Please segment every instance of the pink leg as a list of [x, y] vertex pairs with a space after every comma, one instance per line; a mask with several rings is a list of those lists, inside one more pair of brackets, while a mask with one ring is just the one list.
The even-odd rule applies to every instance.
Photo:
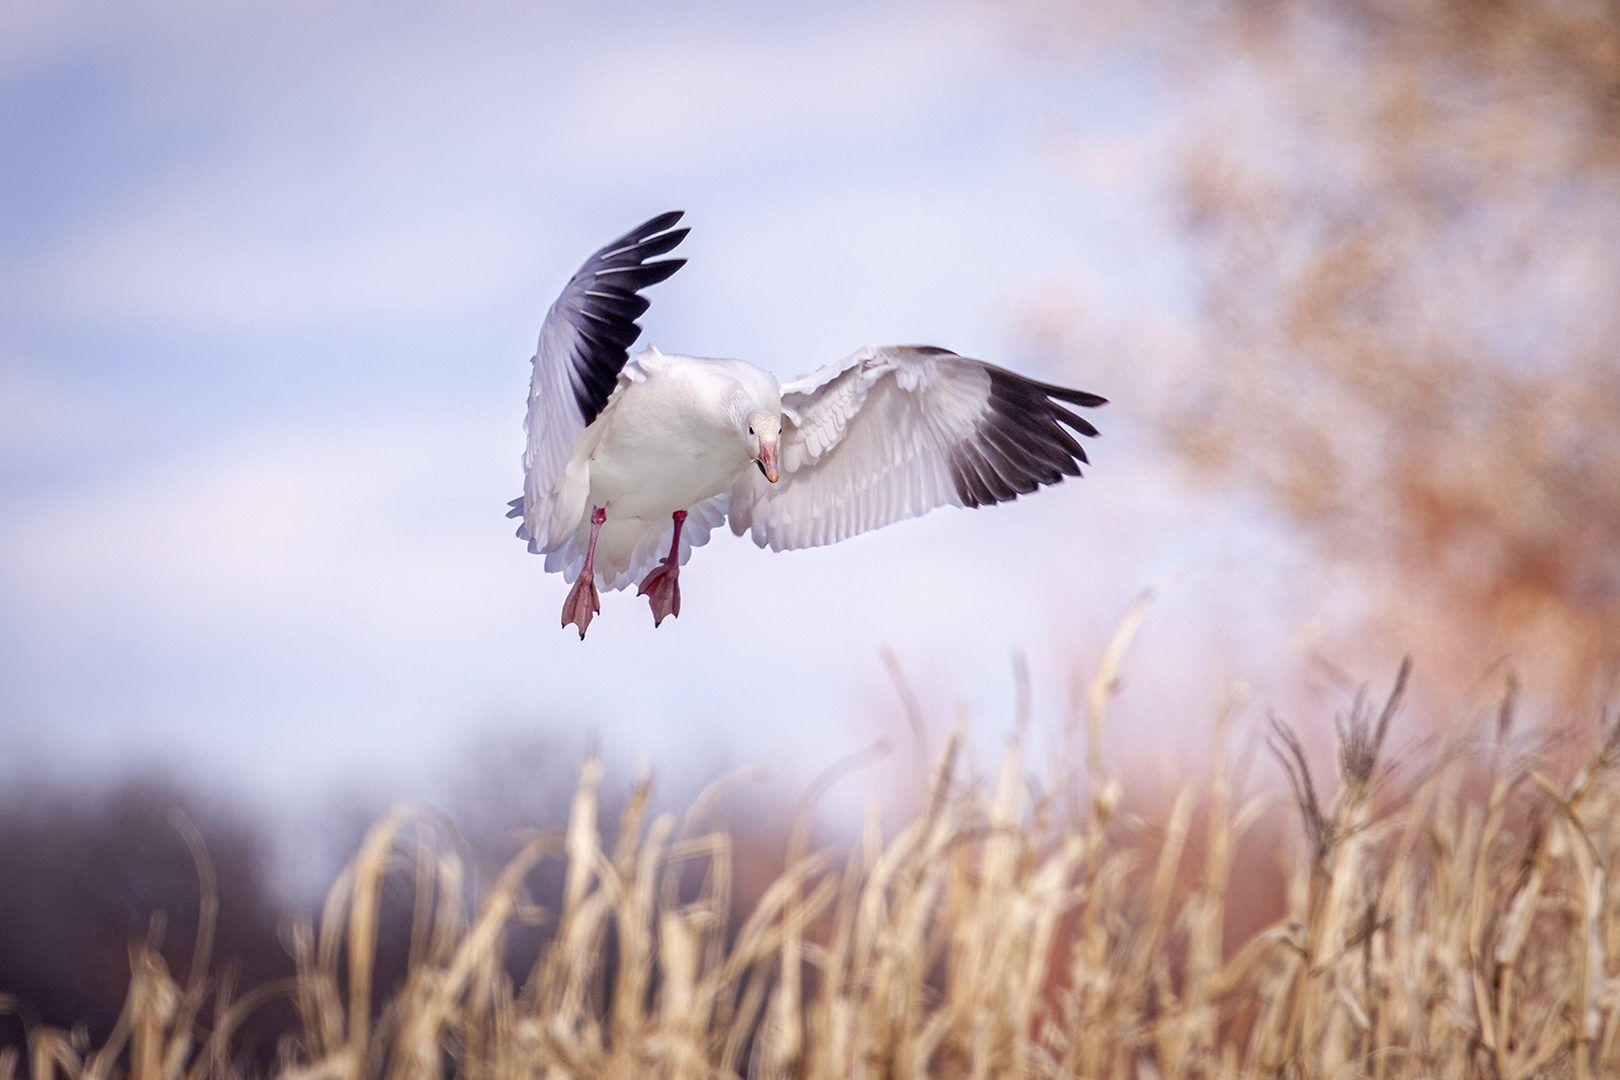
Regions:
[[601, 528], [606, 518], [605, 509], [593, 507], [591, 519], [592, 526], [587, 556], [581, 572], [566, 600], [562, 614], [562, 626], [576, 624], [582, 641], [592, 617], [600, 611], [599, 595], [594, 583], [594, 552]]
[[665, 616], [672, 615], [678, 617], [680, 610], [680, 595], [678, 581], [680, 537], [688, 512], [683, 510], [673, 513], [674, 534], [669, 556], [660, 561], [660, 565], [648, 574], [640, 584], [637, 595], [649, 595], [656, 628]]

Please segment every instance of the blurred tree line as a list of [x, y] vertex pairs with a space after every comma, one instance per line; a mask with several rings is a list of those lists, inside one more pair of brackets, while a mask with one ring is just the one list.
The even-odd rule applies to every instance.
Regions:
[[1176, 334], [1071, 326], [1088, 365], [1113, 353], [1111, 397], [1151, 425], [1198, 480], [1256, 493], [1307, 533], [1326, 556], [1365, 574], [1378, 638], [1468, 680], [1501, 658], [1582, 711], [1611, 696], [1620, 649], [1620, 5], [1608, 0], [1118, 0], [1098, 6], [1030, 2], [1016, 9], [1048, 49], [1105, 44], [1133, 49], [1173, 90], [1173, 132], [1156, 146], [1177, 231], [1189, 242], [1197, 285], [1196, 316]]

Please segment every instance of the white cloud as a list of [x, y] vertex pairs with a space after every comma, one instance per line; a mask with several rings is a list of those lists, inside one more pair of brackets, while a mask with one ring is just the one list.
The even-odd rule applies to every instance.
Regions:
[[477, 555], [482, 514], [465, 514], [484, 498], [493, 511], [500, 493], [482, 456], [516, 442], [503, 425], [441, 419], [415, 423], [374, 423], [343, 431], [263, 431], [141, 475], [113, 477], [100, 488], [30, 506], [16, 503], [0, 531], [0, 564], [13, 600], [38, 626], [81, 627], [88, 615], [177, 639], [242, 637], [293, 630], [368, 634], [386, 639], [465, 630], [468, 600], [501, 587], [500, 573]]
[[120, 435], [120, 415], [109, 401], [47, 376], [34, 365], [0, 360], [0, 464], [26, 465], [89, 446], [103, 445]]
[[45, 63], [86, 35], [94, 31], [98, 14], [105, 19], [107, 12], [97, 12], [90, 3], [74, 3], [69, 0], [10, 0], [0, 7], [0, 78], [19, 78], [36, 66]]
[[850, 9], [806, 27], [767, 26], [751, 34], [711, 22], [685, 23], [658, 31], [656, 49], [661, 62], [647, 63], [648, 44], [630, 41], [572, 86], [563, 110], [568, 127], [582, 134], [581, 158], [594, 168], [631, 166], [638, 162], [704, 159], [718, 153], [764, 155], [810, 141], [850, 144], [870, 135], [908, 135], [922, 119], [971, 106], [1003, 64], [984, 16], [965, 8], [874, 8]]
[[476, 299], [510, 278], [521, 257], [519, 238], [488, 221], [457, 215], [437, 221], [389, 221], [337, 234], [288, 236], [251, 226], [233, 228], [223, 221], [156, 207], [150, 215], [86, 237], [60, 257], [51, 286], [60, 313], [131, 323], [183, 326], [190, 330], [249, 329], [293, 330], [315, 323], [351, 323], [383, 316], [429, 317], [461, 314]]
[[[497, 289], [558, 224], [567, 233], [582, 195], [644, 186], [672, 194], [697, 189], [743, 205], [770, 193], [745, 191], [741, 172], [826, 145], [822, 167], [831, 176], [868, 167], [844, 155], [867, 139], [902, 139], [974, 105], [1004, 71], [1005, 58], [986, 44], [984, 16], [965, 8], [853, 8], [801, 24], [767, 20], [740, 26], [714, 15], [612, 19], [522, 5], [468, 21], [401, 20], [380, 34], [374, 22], [300, 8], [290, 18], [269, 7], [227, 16], [176, 11], [135, 24], [152, 49], [130, 51], [124, 121], [159, 162], [108, 163], [137, 180], [113, 207], [87, 219], [25, 283], [57, 315], [193, 328], [285, 328], [394, 313], [457, 313], [470, 299]], [[602, 239], [594, 227], [554, 238], [572, 249]]]

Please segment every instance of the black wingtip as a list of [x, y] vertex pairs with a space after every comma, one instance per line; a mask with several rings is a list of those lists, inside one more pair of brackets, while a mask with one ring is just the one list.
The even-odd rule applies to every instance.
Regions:
[[691, 230], [687, 228], [680, 228], [652, 236], [634, 245], [643, 258], [650, 258], [664, 254], [676, 247], [688, 236]]
[[1081, 407], [1097, 407], [1109, 404], [1109, 399], [1096, 394], [1054, 386], [1047, 386], [1043, 384], [1043, 388], [1049, 396]]
[[685, 265], [685, 258], [676, 258], [644, 263], [632, 263], [622, 266], [609, 267], [597, 272], [597, 280], [608, 282], [628, 292], [633, 292], [664, 281]]
[[1060, 402], [1087, 408], [1107, 403], [1105, 398], [1086, 392], [1037, 382], [987, 363], [984, 367], [990, 377], [990, 397], [977, 434], [960, 446], [951, 459], [952, 480], [962, 504], [971, 507], [1006, 501], [1081, 472], [1080, 465], [1089, 463], [1086, 453], [1072, 434], [1094, 438], [1098, 430], [1087, 420], [1065, 409]]
[[685, 210], [672, 210], [659, 215], [645, 222], [634, 231], [644, 237], [666, 230], [681, 220], [684, 216]]
[[1096, 407], [1108, 404], [1108, 399], [1096, 394], [1032, 380], [997, 367], [996, 371], [1026, 383], [1048, 397], [1081, 407]]
[[669, 233], [672, 226], [684, 216], [684, 211], [671, 211], [646, 221], [611, 241], [595, 253], [592, 259], [610, 262], [632, 249], [637, 249], [640, 260], [664, 253], [680, 243], [690, 231], [689, 227]]
[[578, 336], [573, 354], [569, 359], [575, 399], [583, 422], [590, 425], [606, 403], [641, 329], [635, 320], [648, 308], [648, 301], [638, 292], [669, 278], [685, 264], [685, 258], [654, 259], [676, 248], [691, 230], [673, 228], [685, 214], [676, 209], [650, 219], [609, 243], [584, 263], [560, 301]]

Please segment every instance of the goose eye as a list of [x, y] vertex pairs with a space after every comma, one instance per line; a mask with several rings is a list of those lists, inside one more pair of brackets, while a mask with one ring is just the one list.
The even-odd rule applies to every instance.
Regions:
[[751, 435], [755, 434], [754, 429], [750, 424], [747, 432]]

